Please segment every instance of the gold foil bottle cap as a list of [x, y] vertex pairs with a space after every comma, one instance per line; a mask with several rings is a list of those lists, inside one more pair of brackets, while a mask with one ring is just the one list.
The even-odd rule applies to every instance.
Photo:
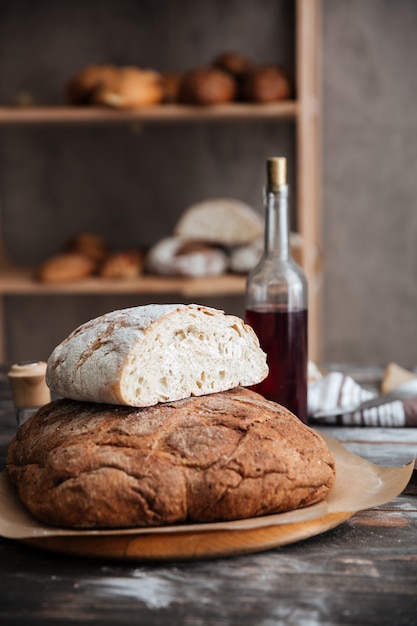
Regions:
[[273, 192], [278, 190], [281, 186], [286, 186], [287, 182], [286, 169], [286, 157], [271, 157], [267, 159], [267, 189]]

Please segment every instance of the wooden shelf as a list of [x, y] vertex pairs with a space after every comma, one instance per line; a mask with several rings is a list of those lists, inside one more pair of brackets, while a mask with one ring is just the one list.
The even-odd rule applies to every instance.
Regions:
[[93, 277], [78, 281], [58, 283], [42, 283], [33, 278], [34, 273], [31, 269], [11, 268], [0, 273], [0, 295], [52, 295], [75, 294], [79, 295], [130, 294], [177, 294], [187, 298], [201, 297], [242, 295], [245, 291], [246, 277], [232, 274], [201, 278], [163, 277], [144, 275], [137, 278], [125, 280], [112, 280]]
[[124, 111], [98, 107], [44, 106], [21, 108], [0, 106], [0, 125], [54, 124], [133, 123], [189, 122], [244, 121], [259, 121], [283, 119], [296, 119], [299, 104], [295, 101], [283, 101], [275, 104], [254, 104], [236, 103], [221, 105], [201, 107], [169, 104]]

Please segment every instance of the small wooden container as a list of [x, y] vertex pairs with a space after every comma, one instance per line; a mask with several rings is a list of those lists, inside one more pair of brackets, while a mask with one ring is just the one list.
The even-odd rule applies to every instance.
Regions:
[[12, 392], [13, 401], [17, 411], [17, 419], [19, 427], [25, 421], [40, 407], [51, 401], [51, 393], [46, 383], [45, 376], [47, 363], [40, 361], [12, 365], [8, 373], [8, 377]]

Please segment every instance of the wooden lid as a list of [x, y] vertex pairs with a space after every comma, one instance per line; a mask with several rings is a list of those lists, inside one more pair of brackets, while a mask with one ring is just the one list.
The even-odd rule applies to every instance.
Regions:
[[47, 364], [44, 361], [19, 364], [13, 364], [8, 373], [8, 378], [11, 386], [13, 399], [16, 408], [22, 408], [39, 407], [51, 401], [51, 393], [46, 383], [45, 376]]

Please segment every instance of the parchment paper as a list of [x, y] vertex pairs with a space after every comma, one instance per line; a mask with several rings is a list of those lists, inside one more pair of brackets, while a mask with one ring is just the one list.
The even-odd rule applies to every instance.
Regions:
[[6, 471], [0, 473], [0, 535], [7, 538], [21, 540], [39, 537], [68, 536], [102, 536], [130, 534], [151, 534], [160, 533], [203, 532], [209, 530], [227, 530], [252, 529], [283, 524], [289, 524], [321, 518], [330, 513], [351, 513], [381, 505], [389, 501], [401, 493], [408, 484], [413, 470], [414, 460], [404, 467], [382, 468], [350, 452], [333, 438], [322, 435], [336, 459], [336, 483], [324, 501], [308, 507], [290, 512], [235, 521], [204, 524], [186, 524], [153, 528], [138, 528], [92, 531], [67, 529], [49, 526], [38, 521], [27, 511], [20, 501]]

